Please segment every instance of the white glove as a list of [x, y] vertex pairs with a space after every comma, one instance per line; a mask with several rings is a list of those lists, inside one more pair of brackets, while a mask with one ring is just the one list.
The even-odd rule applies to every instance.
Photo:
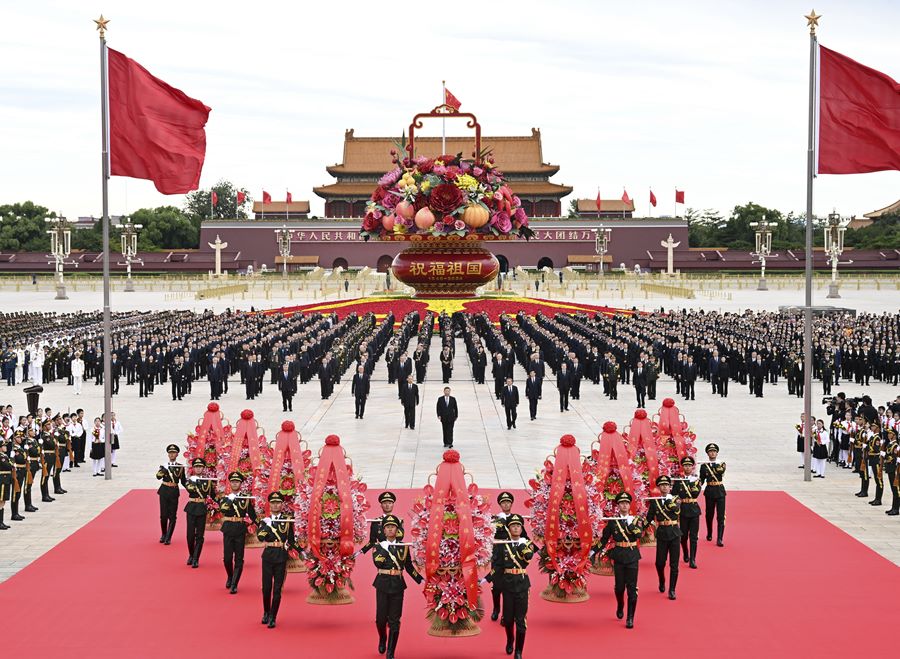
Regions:
[[887, 454], [883, 451], [879, 454], [883, 457], [887, 456], [885, 455]]
[[482, 577], [479, 581], [479, 584], [482, 585], [486, 584], [487, 582], [486, 578]]
[[272, 518], [270, 517], [265, 517], [263, 520], [263, 521], [266, 525], [270, 525], [272, 521]]
[[198, 477], [196, 476], [192, 476], [188, 479], [192, 482], [198, 482]]
[[516, 540], [516, 544], [521, 545], [522, 545], [527, 543], [527, 539], [521, 537]]
[[382, 541], [378, 544], [383, 548], [381, 549], [387, 550], [392, 543], [388, 542], [390, 541], [384, 540], [386, 541]]
[[236, 495], [232, 493], [231, 493], [227, 495], [227, 497], [230, 501], [234, 501], [236, 497]]

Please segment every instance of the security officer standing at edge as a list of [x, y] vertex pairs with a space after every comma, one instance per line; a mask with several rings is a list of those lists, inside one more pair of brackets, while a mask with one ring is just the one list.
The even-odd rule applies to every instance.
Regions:
[[378, 650], [379, 654], [387, 652], [387, 659], [394, 659], [399, 634], [406, 583], [403, 574], [404, 569], [418, 584], [424, 580], [413, 565], [408, 546], [399, 546], [400, 520], [392, 514], [383, 515], [380, 526], [385, 538], [373, 546], [373, 561], [377, 571], [373, 584], [376, 590], [376, 623], [379, 639]]
[[499, 585], [503, 598], [503, 618], [502, 623], [506, 632], [506, 654], [515, 654], [515, 659], [522, 659], [527, 627], [527, 617], [530, 582], [527, 572], [528, 565], [537, 549], [528, 538], [523, 537], [524, 521], [522, 516], [514, 513], [505, 518], [505, 524], [508, 540], [494, 544], [490, 573], [484, 580], [492, 582], [495, 588]]
[[168, 461], [166, 465], [160, 465], [155, 477], [162, 482], [157, 492], [159, 497], [161, 534], [159, 542], [169, 546], [177, 521], [177, 508], [180, 494], [179, 485], [186, 486], [185, 467], [176, 461], [180, 450], [176, 444], [169, 444], [166, 449], [168, 456]]
[[648, 524], [656, 521], [657, 525], [655, 534], [656, 540], [656, 559], [655, 564], [659, 580], [659, 589], [661, 593], [666, 591], [665, 569], [667, 559], [669, 564], [669, 576], [668, 599], [673, 600], [677, 599], [675, 590], [679, 572], [679, 548], [681, 535], [680, 522], [680, 504], [671, 493], [672, 481], [669, 476], [662, 475], [657, 477], [655, 482], [661, 493], [661, 498], [650, 499], [646, 520]]
[[711, 443], [704, 447], [710, 461], [701, 465], [699, 480], [701, 484], [705, 483], [704, 493], [706, 504], [705, 516], [707, 531], [707, 541], [712, 541], [712, 522], [715, 515], [717, 524], [717, 539], [716, 544], [720, 547], [724, 546], [723, 540], [725, 524], [725, 514], [726, 492], [723, 482], [726, 466], [724, 462], [717, 462], [719, 448], [717, 444]]
[[622, 492], [615, 498], [620, 519], [615, 519], [606, 523], [598, 544], [600, 557], [607, 553], [606, 545], [612, 539], [615, 545], [608, 552], [613, 564], [615, 580], [614, 590], [617, 603], [616, 618], [621, 619], [624, 614], [624, 593], [628, 590], [628, 606], [626, 628], [633, 628], [638, 594], [638, 585], [639, 562], [641, 558], [638, 542], [644, 533], [645, 524], [643, 519], [630, 514], [632, 496], [627, 492]]
[[674, 488], [675, 496], [679, 498], [681, 505], [680, 524], [683, 561], [693, 569], [697, 569], [696, 558], [701, 510], [698, 501], [702, 487], [698, 477], [694, 474], [695, 460], [690, 456], [685, 456], [681, 461], [684, 477], [674, 479]]

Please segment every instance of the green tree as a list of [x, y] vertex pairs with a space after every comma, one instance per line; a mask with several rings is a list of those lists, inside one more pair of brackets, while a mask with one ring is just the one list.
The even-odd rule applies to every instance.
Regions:
[[723, 246], [718, 238], [718, 234], [724, 222], [720, 214], [712, 209], [697, 210], [689, 207], [684, 214], [688, 223], [689, 235], [689, 246], [694, 247], [712, 247]]
[[173, 206], [164, 206], [151, 209], [140, 209], [132, 214], [131, 218], [134, 223], [143, 225], [138, 237], [138, 250], [157, 251], [163, 249], [197, 249], [199, 242], [199, 229], [181, 209]]
[[578, 208], [577, 199], [572, 198], [570, 201], [568, 207], [568, 211], [566, 217], [570, 219], [578, 218]]
[[56, 212], [49, 212], [47, 208], [36, 204], [30, 201], [0, 205], [0, 250], [7, 251], [50, 251], [50, 240], [46, 233], [48, 227], [44, 219], [50, 217], [57, 217]]
[[[209, 189], [202, 189], [189, 193], [185, 200], [185, 211], [199, 228], [201, 221], [212, 219], [248, 219], [247, 209], [252, 207], [252, 201], [247, 190], [243, 188], [238, 188], [228, 180], [223, 179]], [[246, 196], [244, 202], [238, 206], [236, 197], [238, 190]], [[211, 194], [214, 190], [217, 196], [217, 204], [211, 210]]]
[[900, 214], [884, 215], [877, 219], [869, 226], [857, 229], [849, 229], [845, 234], [845, 246], [860, 249], [900, 249]]

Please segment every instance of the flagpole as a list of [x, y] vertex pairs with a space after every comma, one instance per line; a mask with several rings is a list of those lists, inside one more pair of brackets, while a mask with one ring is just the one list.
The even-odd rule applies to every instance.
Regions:
[[[445, 139], [445, 117], [442, 116], [442, 145], [441, 154], [444, 154], [446, 150]], [[442, 80], [442, 105], [446, 104], [446, 91], [445, 80]]]
[[805, 265], [805, 292], [803, 353], [804, 367], [804, 412], [805, 416], [804, 431], [804, 481], [811, 482], [811, 467], [812, 369], [812, 295], [813, 241], [813, 190], [815, 155], [815, 105], [817, 89], [816, 80], [816, 67], [817, 41], [816, 30], [819, 18], [813, 10], [807, 18], [810, 35], [810, 44], [809, 87], [807, 171], [807, 193], [805, 247], [806, 254]]
[[110, 175], [109, 146], [108, 58], [105, 32], [109, 21], [102, 16], [95, 20], [100, 40], [100, 54], [102, 145], [101, 157], [102, 163], [102, 218], [103, 278], [103, 372], [105, 463], [104, 480], [111, 480], [112, 476], [111, 448], [112, 442], [111, 415], [111, 322], [110, 297], [110, 245], [108, 195], [108, 182]]

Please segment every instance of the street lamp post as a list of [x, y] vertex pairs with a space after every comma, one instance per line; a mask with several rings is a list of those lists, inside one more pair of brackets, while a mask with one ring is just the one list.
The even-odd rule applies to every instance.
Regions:
[[825, 253], [827, 254], [832, 271], [827, 298], [840, 298], [839, 289], [837, 281], [838, 267], [839, 258], [844, 250], [844, 236], [848, 223], [843, 220], [839, 214], [833, 211], [828, 217], [825, 229], [824, 241]]
[[598, 228], [593, 229], [595, 237], [595, 251], [599, 257], [599, 274], [601, 277], [604, 273], [603, 266], [604, 257], [608, 251], [609, 243], [611, 239], [611, 228], [607, 228], [600, 224]]
[[141, 259], [136, 258], [138, 233], [142, 226], [141, 224], [133, 224], [131, 218], [125, 218], [125, 224], [119, 223], [114, 226], [121, 231], [121, 252], [125, 260], [127, 275], [126, 284], [124, 290], [131, 293], [135, 290], [132, 278], [132, 271], [131, 266], [133, 262], [144, 263]]
[[280, 229], [276, 229], [275, 232], [280, 256], [282, 257], [283, 267], [283, 276], [286, 281], [288, 275], [288, 262], [291, 255], [291, 232], [285, 225]]
[[44, 218], [51, 228], [45, 232], [50, 235], [51, 247], [51, 255], [54, 259], [57, 279], [55, 300], [63, 300], [68, 299], [64, 279], [64, 264], [71, 252], [71, 226], [66, 218], [61, 215], [54, 218]]
[[768, 222], [764, 214], [760, 222], [751, 222], [750, 226], [755, 228], [755, 241], [756, 249], [753, 255], [759, 258], [761, 266], [761, 273], [758, 285], [757, 290], [764, 291], [768, 290], [765, 274], [766, 259], [770, 256], [779, 256], [771, 254], [772, 238], [772, 229], [776, 222]]

